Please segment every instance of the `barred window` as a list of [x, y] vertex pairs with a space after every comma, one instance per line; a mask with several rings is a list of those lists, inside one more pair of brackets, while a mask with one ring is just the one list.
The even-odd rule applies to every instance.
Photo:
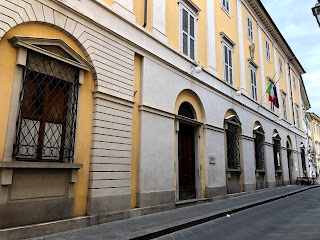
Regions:
[[274, 162], [275, 170], [281, 170], [281, 156], [280, 152], [281, 148], [281, 139], [277, 133], [276, 136], [273, 137], [273, 148], [274, 158]]
[[307, 171], [306, 165], [305, 154], [305, 148], [303, 147], [299, 148], [301, 149], [301, 155], [302, 169], [304, 172]]
[[74, 155], [74, 149], [78, 95], [79, 81], [79, 69], [74, 66], [34, 51], [28, 50], [26, 67], [25, 65], [21, 94], [20, 92], [20, 107], [17, 122], [16, 138], [14, 150], [14, 155], [17, 160], [55, 161], [66, 162], [72, 162]]
[[263, 170], [265, 169], [264, 158], [264, 149], [263, 145], [264, 141], [264, 132], [262, 129], [262, 127], [260, 127], [254, 131], [255, 138], [254, 139], [255, 151], [256, 169], [259, 170]]
[[234, 117], [233, 118], [226, 120], [226, 127], [225, 132], [226, 130], [227, 148], [227, 165], [229, 169], [241, 169], [240, 158], [240, 143], [239, 139], [240, 129], [240, 124], [238, 120]]

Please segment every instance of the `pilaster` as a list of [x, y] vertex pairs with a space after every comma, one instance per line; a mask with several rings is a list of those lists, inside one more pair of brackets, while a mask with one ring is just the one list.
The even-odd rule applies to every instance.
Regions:
[[237, 0], [237, 12], [238, 26], [239, 46], [240, 67], [240, 89], [243, 94], [247, 95], [248, 93], [246, 87], [246, 82], [245, 67], [246, 59], [245, 61], [244, 46], [243, 26], [242, 21], [242, 2], [241, 0]]
[[207, 0], [207, 43], [208, 65], [207, 70], [216, 76], [218, 75], [216, 67], [216, 48], [215, 29], [215, 25], [214, 6], [214, 0]]
[[168, 40], [166, 33], [166, 0], [157, 0], [152, 2], [152, 26], [151, 30], [153, 34], [164, 42], [167, 42]]
[[267, 107], [265, 92], [266, 92], [266, 84], [265, 77], [264, 62], [263, 45], [262, 30], [260, 24], [258, 24], [258, 35], [259, 47], [260, 65], [261, 86], [262, 96], [264, 96], [264, 99], [262, 99], [261, 104], [265, 107]]

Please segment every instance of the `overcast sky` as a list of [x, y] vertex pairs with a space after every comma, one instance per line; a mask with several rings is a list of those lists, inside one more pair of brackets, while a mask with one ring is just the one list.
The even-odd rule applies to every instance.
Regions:
[[312, 108], [308, 111], [313, 111], [320, 117], [320, 29], [312, 13], [311, 9], [318, 0], [261, 0], [268, 12], [295, 54], [307, 73], [302, 76], [304, 80], [310, 102]]

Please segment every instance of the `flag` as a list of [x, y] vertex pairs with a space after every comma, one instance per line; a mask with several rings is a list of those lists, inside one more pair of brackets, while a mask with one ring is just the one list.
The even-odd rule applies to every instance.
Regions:
[[266, 92], [269, 94], [269, 101], [271, 101], [274, 105], [275, 107], [279, 108], [279, 102], [278, 100], [276, 87], [271, 81], [270, 84]]

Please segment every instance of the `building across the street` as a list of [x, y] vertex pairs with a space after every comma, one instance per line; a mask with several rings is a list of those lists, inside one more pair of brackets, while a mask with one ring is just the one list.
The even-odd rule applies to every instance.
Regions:
[[311, 154], [312, 164], [310, 162], [309, 164], [313, 166], [315, 166], [316, 169], [313, 170], [311, 174], [315, 174], [318, 176], [320, 173], [320, 117], [316, 114], [312, 112], [310, 114], [309, 112], [307, 113], [310, 119], [310, 127], [311, 137], [311, 141], [310, 141], [312, 145], [310, 153]]
[[[98, 216], [95, 223], [171, 209], [186, 201], [195, 202], [229, 194], [295, 184], [296, 179], [304, 175], [308, 165], [307, 127], [304, 120], [310, 105], [301, 75], [306, 71], [259, 0], [159, 0], [155, 1], [129, 0], [27, 0], [0, 0], [0, 225], [1, 229], [83, 216]], [[320, 138], [313, 146], [319, 146]]]

